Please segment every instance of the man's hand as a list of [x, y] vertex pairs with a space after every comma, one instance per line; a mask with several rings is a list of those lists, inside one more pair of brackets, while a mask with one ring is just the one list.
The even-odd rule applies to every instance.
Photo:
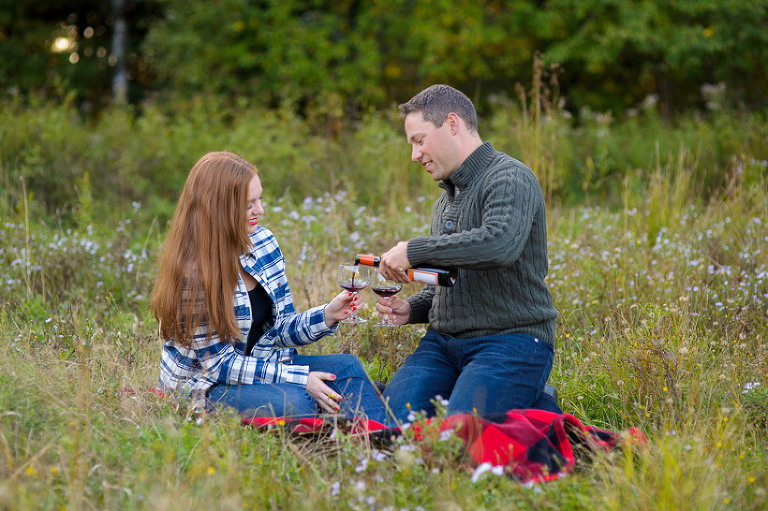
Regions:
[[386, 278], [396, 282], [406, 283], [409, 282], [407, 271], [411, 267], [407, 254], [408, 242], [401, 241], [382, 255], [379, 267], [379, 272]]
[[393, 323], [399, 325], [403, 325], [407, 323], [410, 316], [411, 307], [409, 302], [396, 296], [390, 297], [377, 297], [377, 302], [375, 309], [379, 316], [385, 316]]

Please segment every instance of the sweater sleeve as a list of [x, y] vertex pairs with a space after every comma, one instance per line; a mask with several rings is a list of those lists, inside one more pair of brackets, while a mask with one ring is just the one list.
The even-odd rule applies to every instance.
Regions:
[[429, 321], [428, 315], [431, 308], [433, 299], [435, 294], [435, 290], [434, 286], [427, 286], [419, 292], [407, 298], [407, 300], [411, 306], [411, 310], [408, 322], [412, 324], [417, 323], [428, 323]]
[[461, 200], [477, 202], [460, 206], [472, 210], [480, 210], [480, 222], [478, 226], [457, 232], [412, 238], [408, 243], [408, 258], [412, 265], [425, 263], [471, 269], [492, 269], [510, 265], [518, 258], [529, 236], [538, 205], [538, 196], [541, 192], [534, 175], [528, 170], [506, 165], [487, 174], [488, 178], [474, 185], [482, 188], [475, 193], [467, 192]]

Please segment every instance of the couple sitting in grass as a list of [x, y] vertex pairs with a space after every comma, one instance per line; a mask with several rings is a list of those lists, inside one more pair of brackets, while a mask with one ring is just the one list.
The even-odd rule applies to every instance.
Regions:
[[267, 416], [306, 417], [326, 413], [366, 417], [387, 426], [409, 421], [411, 411], [433, 415], [436, 395], [448, 398], [447, 414], [474, 413], [483, 416], [501, 415], [512, 409], [536, 408], [562, 413], [547, 384], [552, 365], [557, 312], [545, 280], [548, 269], [545, 205], [541, 188], [531, 169], [480, 139], [474, 105], [463, 93], [446, 85], [433, 85], [399, 106], [413, 157], [444, 191], [434, 204], [430, 235], [399, 242], [382, 255], [379, 271], [390, 280], [408, 282], [407, 268], [425, 263], [459, 269], [457, 281], [453, 287], [428, 286], [408, 299], [377, 297], [376, 310], [397, 324], [430, 323], [425, 335], [380, 396], [357, 358], [351, 355], [302, 356], [296, 349], [334, 333], [340, 321], [360, 307], [358, 295], [344, 291], [325, 304], [296, 313], [285, 273], [285, 262], [273, 233], [260, 225], [262, 185], [255, 165], [234, 154], [225, 152], [206, 153], [192, 168], [181, 195], [165, 245], [151, 304], [164, 342], [159, 383], [163, 390], [190, 393], [203, 408], [219, 404], [234, 407], [244, 417]]

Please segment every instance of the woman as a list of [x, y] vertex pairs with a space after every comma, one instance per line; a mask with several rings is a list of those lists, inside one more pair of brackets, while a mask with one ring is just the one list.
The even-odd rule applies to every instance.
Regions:
[[358, 359], [351, 355], [306, 356], [297, 354], [296, 347], [309, 344], [335, 332], [338, 322], [358, 307], [358, 296], [343, 291], [328, 303], [296, 314], [285, 273], [285, 262], [274, 235], [258, 223], [264, 211], [261, 202], [262, 186], [255, 166], [237, 155], [225, 151], [205, 154], [192, 168], [182, 192], [168, 233], [151, 304], [164, 344], [161, 366], [160, 383], [163, 390], [189, 392], [199, 405], [221, 403], [235, 408], [243, 416], [313, 416], [319, 413], [342, 413], [350, 417], [364, 413], [371, 419], [383, 423], [388, 422], [384, 406]]

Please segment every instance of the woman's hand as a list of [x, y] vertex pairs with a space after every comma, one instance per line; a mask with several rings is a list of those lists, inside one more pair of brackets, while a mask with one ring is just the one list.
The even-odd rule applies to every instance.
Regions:
[[324, 317], [326, 325], [330, 328], [339, 321], [350, 316], [353, 311], [359, 310], [362, 305], [358, 293], [351, 293], [347, 291], [343, 291], [331, 300], [326, 306], [324, 310]]
[[376, 312], [381, 316], [387, 316], [392, 323], [399, 325], [403, 325], [407, 323], [410, 316], [411, 307], [409, 302], [397, 296], [393, 296], [391, 297], [377, 297], [377, 303], [375, 307]]
[[323, 382], [335, 380], [336, 376], [332, 373], [313, 371], [308, 374], [306, 389], [312, 397], [318, 404], [321, 410], [327, 413], [337, 413], [340, 409], [339, 402], [343, 399], [341, 395], [337, 394], [333, 389]]

